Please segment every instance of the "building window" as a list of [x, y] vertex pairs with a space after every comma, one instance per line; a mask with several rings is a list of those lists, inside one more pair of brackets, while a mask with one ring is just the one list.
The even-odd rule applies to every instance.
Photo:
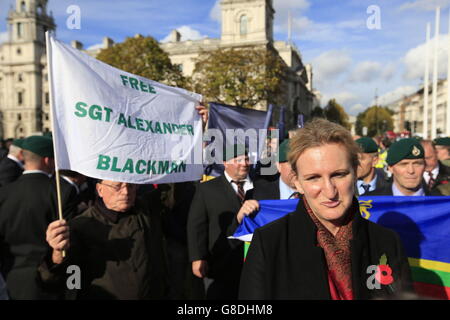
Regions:
[[26, 6], [25, 1], [22, 1], [20, 6], [21, 10], [21, 12], [25, 12], [26, 10]]
[[17, 23], [17, 37], [20, 38], [22, 37], [23, 31], [23, 27], [22, 23]]
[[45, 104], [49, 104], [49, 94], [47, 91], [45, 94]]
[[22, 120], [22, 117], [20, 113], [18, 114], [17, 115], [17, 120], [20, 121]]
[[23, 104], [23, 92], [18, 92], [18, 97], [17, 95], [18, 99], [18, 104], [19, 106]]
[[248, 19], [246, 15], [242, 15], [240, 18], [240, 34], [242, 35], [246, 35], [248, 32]]
[[19, 73], [18, 76], [18, 82], [23, 82], [23, 77], [21, 73]]
[[17, 55], [21, 55], [22, 51], [21, 52], [21, 48], [18, 48], [16, 52], [17, 52]]
[[47, 113], [45, 113], [45, 120], [48, 121], [49, 119], [49, 114]]

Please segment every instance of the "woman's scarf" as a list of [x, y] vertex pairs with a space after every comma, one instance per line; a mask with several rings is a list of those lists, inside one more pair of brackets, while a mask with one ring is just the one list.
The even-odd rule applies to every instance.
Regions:
[[317, 228], [317, 243], [324, 251], [328, 269], [328, 278], [332, 300], [354, 300], [352, 285], [351, 258], [350, 241], [352, 238], [352, 225], [354, 214], [352, 208], [350, 208], [350, 213], [344, 223], [339, 229], [335, 237], [333, 236], [317, 218], [308, 204], [305, 198], [303, 198], [305, 207], [310, 217], [316, 226]]

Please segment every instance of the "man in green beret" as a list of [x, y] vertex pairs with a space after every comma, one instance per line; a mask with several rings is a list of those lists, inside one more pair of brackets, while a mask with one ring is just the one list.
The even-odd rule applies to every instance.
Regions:
[[247, 192], [253, 188], [253, 182], [249, 176], [250, 164], [247, 149], [242, 145], [237, 144], [226, 147], [223, 158], [225, 170], [223, 175], [198, 185], [189, 211], [187, 228], [188, 232], [188, 241], [189, 257], [192, 264], [192, 271], [195, 276], [204, 280], [206, 299], [237, 299], [240, 275], [243, 261], [242, 257], [243, 245], [241, 241], [228, 239], [234, 232], [238, 225], [237, 214], [244, 200], [248, 197]]
[[367, 195], [414, 196], [437, 195], [441, 195], [438, 191], [430, 192], [428, 190], [425, 186], [423, 180], [423, 174], [425, 169], [424, 150], [422, 146], [418, 140], [413, 138], [406, 138], [398, 141], [392, 144], [388, 151], [387, 159], [388, 169], [392, 174], [393, 181], [384, 188], [370, 192]]
[[450, 137], [440, 137], [442, 138], [437, 138], [433, 141], [437, 152], [437, 156], [440, 162], [447, 166], [450, 166]]
[[358, 153], [359, 159], [359, 165], [357, 169], [357, 178], [358, 178], [356, 186], [359, 195], [363, 195], [369, 192], [373, 191], [377, 189], [383, 189], [387, 184], [386, 176], [383, 169], [375, 167], [379, 160], [378, 153], [378, 146], [372, 138], [368, 137], [363, 137], [356, 140], [355, 142], [359, 144], [361, 148], [362, 152]]
[[[48, 247], [46, 243], [45, 233], [49, 223], [58, 218], [57, 210], [56, 189], [54, 180], [51, 176], [54, 171], [54, 160], [52, 139], [41, 136], [32, 136], [23, 140], [21, 144], [24, 161], [24, 173], [15, 181], [0, 189], [0, 238], [4, 243], [0, 244], [0, 256], [2, 260], [2, 272], [5, 277], [10, 298], [31, 300], [38, 299], [51, 299], [56, 297], [43, 291], [38, 285], [36, 279], [38, 266], [47, 252]], [[63, 202], [63, 213], [71, 212], [72, 208], [67, 204]]]
[[436, 148], [431, 140], [422, 140], [421, 143], [424, 149], [425, 155], [425, 171], [423, 177], [426, 185], [429, 190], [435, 189], [442, 184], [448, 184], [450, 180], [450, 167], [443, 164], [438, 160]]

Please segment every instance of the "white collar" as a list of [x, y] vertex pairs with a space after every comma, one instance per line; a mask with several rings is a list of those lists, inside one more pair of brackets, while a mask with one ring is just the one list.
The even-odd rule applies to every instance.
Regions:
[[[229, 174], [225, 171], [224, 170], [224, 174], [228, 182], [231, 183], [233, 181], [234, 181]], [[245, 179], [241, 179], [240, 181], [251, 182], [251, 181], [248, 175], [247, 176]]]
[[17, 158], [14, 155], [8, 154], [7, 157], [18, 164], [22, 170], [23, 169], [24, 169], [23, 163]]
[[29, 174], [40, 173], [45, 175], [49, 177], [49, 178], [53, 175], [51, 174], [50, 174], [41, 170], [26, 170], [22, 173], [25, 175], [25, 174]]
[[[392, 184], [392, 188], [393, 196], [407, 196], [401, 192], [397, 187], [394, 181]], [[425, 193], [422, 187], [420, 189], [410, 196], [425, 196]]]

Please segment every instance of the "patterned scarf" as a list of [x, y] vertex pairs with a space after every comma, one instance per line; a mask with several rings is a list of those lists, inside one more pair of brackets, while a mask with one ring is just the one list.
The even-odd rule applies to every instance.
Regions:
[[352, 285], [351, 258], [350, 247], [350, 241], [352, 238], [352, 224], [354, 215], [352, 208], [350, 208], [351, 212], [345, 222], [340, 228], [335, 236], [332, 235], [316, 217], [309, 206], [305, 198], [303, 198], [305, 207], [311, 219], [317, 227], [317, 240], [318, 244], [324, 251], [328, 269], [328, 278], [332, 300], [354, 300]]

